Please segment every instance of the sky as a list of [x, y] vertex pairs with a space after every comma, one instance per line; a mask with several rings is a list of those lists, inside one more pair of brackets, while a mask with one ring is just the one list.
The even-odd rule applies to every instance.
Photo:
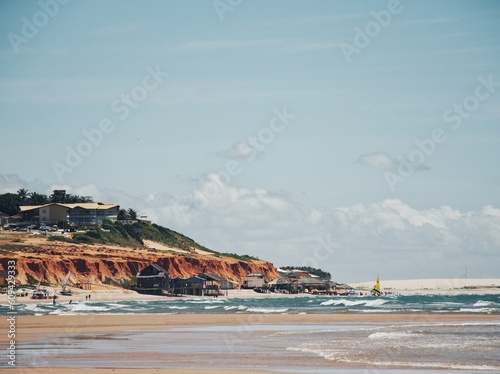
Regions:
[[278, 265], [317, 266], [332, 273], [333, 280], [351, 282], [380, 279], [449, 278], [466, 276], [479, 278], [500, 277], [500, 129], [500, 4], [496, 1], [268, 1], [234, 0], [130, 1], [28, 0], [0, 2], [0, 194], [22, 188], [48, 194], [55, 188], [132, 208], [155, 222], [185, 234], [213, 250], [253, 255]]

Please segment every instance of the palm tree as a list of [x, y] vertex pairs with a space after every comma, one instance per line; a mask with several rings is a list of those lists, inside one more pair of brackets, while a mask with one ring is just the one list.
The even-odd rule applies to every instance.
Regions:
[[127, 213], [131, 220], [136, 220], [137, 218], [137, 214], [135, 210], [131, 208], [129, 208], [127, 212]]
[[19, 198], [19, 204], [22, 205], [26, 205], [27, 203], [28, 190], [23, 188], [22, 188], [17, 191], [17, 194]]
[[29, 205], [43, 205], [48, 203], [49, 201], [47, 196], [43, 194], [40, 194], [36, 192], [32, 192], [28, 194], [28, 199], [27, 201]]

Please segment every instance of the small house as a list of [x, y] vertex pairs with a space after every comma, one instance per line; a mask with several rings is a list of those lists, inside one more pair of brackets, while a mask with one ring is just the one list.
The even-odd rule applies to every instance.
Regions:
[[265, 277], [263, 274], [256, 272], [247, 275], [247, 279], [244, 283], [244, 288], [260, 288], [264, 286], [265, 284]]
[[224, 278], [212, 273], [202, 273], [197, 276], [205, 280], [205, 284], [204, 295], [209, 296], [218, 296], [220, 293], [221, 285], [225, 280], [225, 278]]
[[168, 289], [168, 271], [164, 269], [160, 266], [156, 264], [151, 264], [137, 273], [137, 285], [136, 290], [141, 293], [154, 294], [162, 294], [164, 289]]

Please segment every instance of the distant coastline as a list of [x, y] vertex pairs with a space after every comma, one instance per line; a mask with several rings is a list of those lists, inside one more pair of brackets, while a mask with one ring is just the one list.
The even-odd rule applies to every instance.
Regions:
[[[380, 280], [383, 292], [398, 293], [405, 294], [405, 293], [412, 294], [416, 293], [427, 294], [458, 294], [462, 293], [467, 294], [500, 294], [500, 278], [476, 279], [460, 278], [462, 279], [423, 279], [401, 280]], [[374, 283], [372, 280], [367, 282], [351, 283], [351, 286], [360, 291], [366, 291], [370, 290]]]

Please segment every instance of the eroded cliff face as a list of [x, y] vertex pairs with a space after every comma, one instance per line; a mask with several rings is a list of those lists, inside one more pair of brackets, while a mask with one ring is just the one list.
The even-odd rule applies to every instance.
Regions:
[[0, 267], [7, 268], [7, 261], [16, 260], [17, 281], [23, 284], [28, 284], [30, 279], [39, 280], [42, 276], [45, 282], [56, 285], [64, 278], [67, 273], [71, 271], [70, 284], [89, 282], [96, 284], [106, 283], [110, 280], [120, 283], [124, 281], [129, 281], [143, 268], [152, 263], [157, 263], [168, 271], [171, 277], [189, 277], [204, 272], [214, 273], [231, 281], [242, 283], [246, 278], [247, 274], [254, 272], [262, 273], [269, 280], [278, 277], [278, 272], [271, 263], [264, 261], [256, 261], [246, 262], [232, 258], [213, 255], [189, 254], [178, 254], [169, 252], [153, 251], [146, 248], [140, 249], [126, 249], [117, 247], [53, 244], [28, 245], [22, 244], [17, 246], [11, 245], [6, 248], [2, 248], [0, 243]]

